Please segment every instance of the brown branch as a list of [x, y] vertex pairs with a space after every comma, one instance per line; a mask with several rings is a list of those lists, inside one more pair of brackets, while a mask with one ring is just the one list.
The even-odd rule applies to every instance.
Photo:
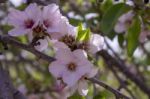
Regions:
[[142, 79], [141, 79], [135, 74], [130, 71], [125, 64], [123, 64], [119, 61], [118, 61], [110, 55], [107, 51], [103, 50], [98, 53], [98, 54], [102, 56], [106, 62], [107, 65], [114, 66], [120, 70], [124, 75], [132, 81], [145, 93], [150, 97], [150, 87], [149, 87], [144, 83]]
[[18, 48], [21, 48], [32, 53], [37, 56], [37, 57], [47, 61], [50, 62], [54, 61], [55, 59], [52, 57], [46, 55], [36, 50], [31, 46], [29, 45], [23, 44], [19, 42], [12, 37], [7, 35], [0, 35], [0, 42], [5, 42], [3, 43], [9, 44]]
[[111, 92], [117, 96], [115, 97], [118, 97], [120, 99], [130, 99], [130, 98], [124, 95], [117, 90], [113, 88], [101, 81], [94, 78], [92, 78], [88, 79], [88, 80], [99, 85], [103, 87]]
[[27, 99], [23, 94], [16, 90], [12, 84], [11, 80], [8, 74], [3, 68], [1, 64], [0, 65], [0, 99]]

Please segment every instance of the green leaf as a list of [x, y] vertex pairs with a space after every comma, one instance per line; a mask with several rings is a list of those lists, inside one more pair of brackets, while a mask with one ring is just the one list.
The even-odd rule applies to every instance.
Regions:
[[131, 25], [128, 30], [127, 35], [127, 52], [130, 57], [131, 55], [132, 57], [133, 53], [137, 47], [138, 45], [138, 41], [139, 35], [141, 31], [141, 27], [140, 20], [138, 17], [135, 17]]
[[122, 34], [118, 34], [118, 42], [121, 48], [122, 46], [123, 48], [124, 38], [124, 34], [120, 33]]
[[104, 15], [101, 22], [101, 27], [100, 27], [103, 33], [107, 35], [108, 34], [113, 30], [114, 26], [116, 23], [119, 17], [123, 14], [127, 12], [131, 9], [131, 7], [123, 3], [121, 3], [113, 5], [110, 7], [109, 8]]
[[113, 5], [113, 0], [104, 0], [101, 6], [100, 6], [102, 11], [105, 13], [107, 9]]
[[83, 27], [81, 23], [78, 27], [78, 31], [76, 39], [78, 41], [88, 41], [90, 38], [91, 34], [90, 29], [83, 30]]

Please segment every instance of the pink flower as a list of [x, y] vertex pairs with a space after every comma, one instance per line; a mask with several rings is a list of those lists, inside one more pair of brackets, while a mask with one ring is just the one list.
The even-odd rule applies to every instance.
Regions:
[[43, 9], [42, 16], [42, 21], [41, 21], [44, 27], [50, 35], [51, 35], [52, 39], [58, 39], [65, 34], [70, 33], [73, 28], [74, 27], [70, 25], [68, 19], [61, 14], [59, 8], [56, 4], [51, 4], [47, 6], [46, 5]]
[[93, 66], [87, 59], [86, 55], [84, 51], [79, 49], [72, 52], [68, 49], [61, 49], [57, 51], [56, 54], [55, 59], [56, 57], [56, 61], [52, 62], [49, 66], [49, 70], [52, 74], [53, 76], [57, 78], [61, 78], [63, 81], [65, 83], [70, 87], [76, 84], [80, 78], [86, 74], [88, 74], [91, 70]]
[[65, 36], [62, 37], [59, 41], [57, 40], [54, 41], [54, 39], [52, 42], [54, 46], [55, 51], [56, 50], [61, 49], [69, 49], [73, 50], [80, 49], [84, 50], [91, 54], [94, 54], [102, 49], [103, 49], [104, 43], [104, 38], [101, 36], [97, 34], [92, 34], [90, 40], [86, 42], [77, 42], [75, 38], [75, 34], [76, 36], [75, 31], [73, 35], [69, 35], [69, 34]]
[[78, 93], [83, 96], [86, 96], [88, 93], [88, 84], [86, 79], [84, 78], [90, 78], [94, 77], [97, 73], [98, 69], [93, 67], [90, 72], [83, 76], [78, 82], [79, 83], [75, 83], [77, 84], [69, 89], [72, 90], [78, 90]]
[[11, 11], [9, 15], [8, 16], [8, 23], [13, 26], [14, 26], [14, 29], [10, 30], [9, 33], [11, 36], [18, 36], [26, 34], [31, 33], [33, 28], [38, 24], [40, 20], [40, 16], [41, 12], [37, 5], [34, 3], [35, 4], [31, 4], [24, 10], [26, 11], [21, 11], [13, 9]]
[[134, 15], [133, 11], [130, 11], [124, 14], [119, 18], [117, 23], [114, 28], [114, 30], [118, 33], [126, 32], [128, 28], [131, 24], [132, 23], [132, 19]]

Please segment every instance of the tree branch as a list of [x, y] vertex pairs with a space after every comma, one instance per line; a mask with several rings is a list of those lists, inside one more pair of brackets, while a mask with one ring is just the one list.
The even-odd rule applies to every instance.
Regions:
[[102, 56], [106, 62], [107, 65], [114, 66], [120, 70], [124, 75], [132, 81], [145, 93], [150, 97], [150, 87], [149, 87], [143, 82], [144, 81], [139, 78], [141, 77], [139, 77], [135, 74], [130, 71], [127, 67], [126, 64], [123, 64], [119, 61], [118, 61], [110, 55], [109, 54], [107, 51], [103, 50], [98, 53], [98, 54]]
[[26, 98], [23, 94], [16, 90], [12, 84], [11, 80], [7, 72], [3, 69], [1, 63], [0, 66], [0, 99], [26, 99]]
[[130, 98], [124, 95], [117, 90], [116, 90], [103, 82], [94, 78], [89, 78], [88, 80], [101, 86], [108, 90], [114, 94], [120, 99], [130, 99]]
[[4, 42], [5, 44], [9, 44], [16, 47], [21, 48], [32, 53], [37, 56], [37, 57], [47, 61], [50, 62], [54, 61], [55, 59], [52, 57], [46, 55], [36, 50], [31, 46], [29, 45], [23, 44], [19, 42], [12, 37], [7, 35], [0, 35], [0, 42]]

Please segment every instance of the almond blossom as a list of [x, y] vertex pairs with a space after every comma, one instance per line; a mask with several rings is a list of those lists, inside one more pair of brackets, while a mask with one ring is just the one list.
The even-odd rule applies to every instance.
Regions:
[[41, 12], [38, 6], [36, 5], [38, 4], [33, 3], [35, 4], [31, 4], [24, 10], [26, 11], [21, 11], [13, 9], [11, 10], [8, 16], [8, 24], [12, 25], [13, 27], [14, 25], [14, 29], [11, 30], [7, 33], [10, 34], [12, 36], [20, 36], [25, 34], [32, 33], [33, 28], [35, 28], [39, 22], [40, 20], [40, 16]]
[[[62, 16], [57, 5], [55, 4], [51, 4], [47, 6], [43, 7], [43, 9], [40, 9], [40, 7], [36, 5], [38, 4], [32, 3], [34, 4], [30, 4], [24, 11], [21, 11], [13, 9], [11, 10], [9, 15], [8, 16], [8, 23], [13, 26], [14, 26], [14, 29], [10, 30], [8, 34], [12, 36], [19, 36], [27, 34], [29, 40], [35, 48], [36, 49], [40, 51], [41, 51], [47, 48], [49, 39], [51, 38], [51, 39], [53, 38], [53, 34], [56, 35], [61, 35], [61, 33], [65, 33], [66, 32], [62, 30], [63, 28], [67, 29], [68, 26], [71, 26], [66, 18]], [[47, 38], [48, 37], [50, 38]]]
[[76, 41], [75, 36], [70, 35], [66, 35], [59, 39], [59, 41], [55, 40], [57, 41], [53, 41], [53, 42], [55, 49], [70, 49], [72, 50], [81, 49], [91, 54], [94, 54], [102, 49], [103, 49], [104, 43], [104, 37], [103, 37], [100, 35], [96, 34], [92, 34], [90, 40], [85, 42], [80, 42]]
[[56, 57], [55, 55], [56, 61], [52, 62], [49, 66], [49, 70], [52, 74], [52, 75], [58, 79], [62, 79], [62, 81], [70, 87], [74, 86], [83, 75], [84, 77], [84, 75], [89, 73], [93, 67], [93, 64], [88, 61], [87, 58], [86, 53], [82, 50], [79, 49], [72, 52], [68, 49], [61, 49], [56, 52]]

